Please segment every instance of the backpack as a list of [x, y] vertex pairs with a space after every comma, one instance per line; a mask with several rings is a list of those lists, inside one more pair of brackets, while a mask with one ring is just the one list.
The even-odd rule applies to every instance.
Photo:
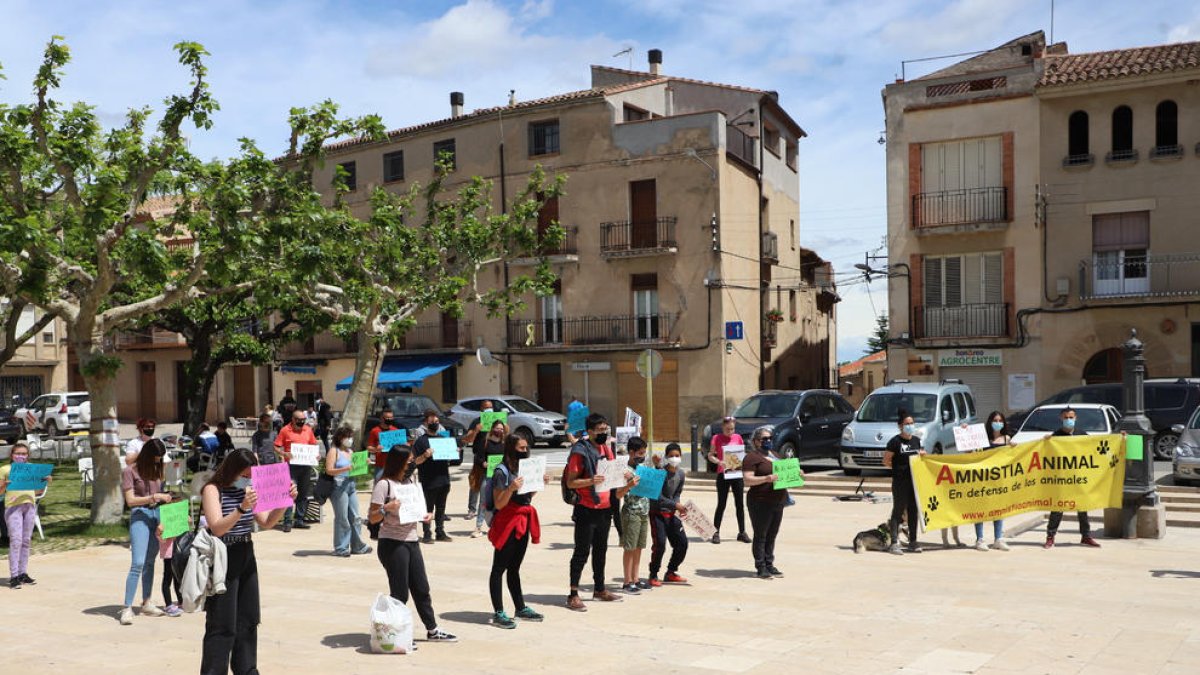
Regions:
[[574, 506], [579, 503], [579, 494], [568, 486], [566, 466], [564, 466], [560, 479], [560, 486], [562, 499], [567, 505]]
[[172, 545], [172, 556], [171, 560], [166, 562], [171, 565], [173, 574], [176, 580], [183, 580], [189, 560], [193, 542], [197, 534], [196, 530], [190, 530], [176, 537]]
[[495, 473], [503, 470], [511, 483], [511, 475], [506, 465], [502, 463], [495, 467], [492, 477], [485, 478], [481, 490], [481, 504], [480, 508], [485, 523], [490, 527], [496, 511], [494, 496], [494, 485], [493, 480]]

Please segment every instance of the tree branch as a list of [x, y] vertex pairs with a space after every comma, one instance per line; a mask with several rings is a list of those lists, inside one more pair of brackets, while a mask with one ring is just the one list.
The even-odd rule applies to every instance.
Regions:
[[199, 254], [193, 260], [192, 268], [180, 282], [168, 284], [161, 293], [141, 301], [106, 310], [96, 318], [105, 331], [117, 326], [136, 319], [149, 313], [171, 305], [188, 296], [198, 294], [194, 286], [204, 275], [205, 254]]
[[0, 364], [7, 363], [15, 354], [18, 348], [37, 336], [48, 325], [56, 318], [54, 314], [44, 312], [28, 329], [18, 336], [17, 331], [23, 310], [31, 304], [25, 298], [11, 298], [9, 306], [9, 315], [5, 318], [4, 333], [5, 341], [3, 347], [0, 351]]

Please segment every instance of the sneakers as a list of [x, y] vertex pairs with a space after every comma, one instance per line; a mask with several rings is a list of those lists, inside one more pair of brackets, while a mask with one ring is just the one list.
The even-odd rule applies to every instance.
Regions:
[[899, 544], [893, 544], [888, 548], [888, 553], [895, 555], [903, 555], [903, 552]]
[[756, 577], [759, 579], [768, 580], [773, 579], [773, 575], [765, 568], [761, 568], [756, 571]]
[[292, 526], [287, 522], [277, 524], [275, 528], [285, 533], [290, 533]]
[[750, 537], [743, 531], [737, 535], [737, 541], [743, 543], [751, 543], [752, 541]]
[[777, 577], [782, 577], [784, 576], [783, 572], [773, 565], [770, 565], [765, 568], [772, 576]]
[[506, 629], [515, 629], [517, 625], [516, 621], [508, 616], [505, 611], [501, 610], [494, 613], [490, 621], [491, 624], [499, 628]]
[[978, 539], [974, 545], [973, 549], [980, 551], [988, 551], [989, 547], [982, 539]]
[[464, 520], [471, 520], [477, 517], [477, 513], [475, 509], [470, 509], [464, 517]]
[[1086, 536], [1081, 539], [1081, 544], [1088, 547], [1100, 548], [1100, 543], [1090, 536]]
[[626, 583], [621, 588], [622, 592], [632, 595], [636, 595], [640, 594], [640, 589], [637, 583]]
[[651, 576], [648, 581], [649, 586], [653, 588], [661, 587], [663, 585], [663, 581], [659, 580], [657, 577]]
[[[664, 583], [687, 583], [688, 580], [676, 573], [668, 572], [664, 578]], [[651, 579], [651, 583], [656, 580]]]
[[1011, 550], [1009, 545], [1002, 539], [997, 539], [992, 546], [993, 549], [1001, 551], [1007, 551]]
[[457, 642], [458, 640], [456, 636], [444, 631], [439, 628], [435, 628], [434, 630], [427, 631], [427, 640], [431, 642]]
[[292, 524], [292, 528], [297, 529], [311, 529], [311, 526], [303, 521], [298, 521]]
[[22, 583], [20, 576], [10, 577], [8, 584], [10, 589], [19, 589]]
[[515, 617], [526, 621], [537, 622], [543, 621], [544, 617], [543, 615], [537, 612], [530, 607], [526, 606], [516, 612]]
[[441, 542], [451, 542], [452, 540], [446, 533], [441, 533], [436, 536], [436, 541]]
[[133, 622], [133, 612], [132, 607], [123, 607], [118, 617], [120, 625], [131, 625]]
[[647, 582], [639, 579], [636, 583], [639, 590], [651, 590], [652, 586]]
[[589, 611], [580, 597], [576, 594], [572, 594], [567, 598], [566, 607], [570, 610], [580, 612], [584, 612]]
[[425, 534], [420, 541], [424, 544], [433, 544], [434, 540], [432, 536], [428, 534]]
[[916, 554], [923, 553], [923, 548], [919, 544], [914, 542], [907, 547], [906, 550], [907, 553], [912, 553]]
[[352, 555], [363, 555], [372, 553], [373, 551], [372, 546], [366, 545], [363, 549], [352, 551]]
[[183, 613], [182, 609], [176, 604], [169, 604], [164, 610], [166, 616], [174, 618], [182, 615]]
[[710, 541], [714, 544], [720, 544], [721, 542], [719, 533], [714, 533]]
[[23, 573], [18, 576], [23, 584], [36, 585], [37, 582], [26, 573]]
[[604, 589], [593, 593], [593, 600], [605, 602], [620, 602], [621, 598], [607, 589]]
[[1043, 546], [1044, 549], [1050, 549], [1054, 547], [1055, 543], [1055, 539], [1054, 535], [1048, 535]]
[[480, 528], [476, 528], [471, 534], [470, 537], [473, 538], [478, 538], [482, 536], [483, 532]]
[[141, 607], [140, 615], [151, 617], [159, 617], [164, 616], [163, 610], [156, 606], [151, 602], [146, 602]]

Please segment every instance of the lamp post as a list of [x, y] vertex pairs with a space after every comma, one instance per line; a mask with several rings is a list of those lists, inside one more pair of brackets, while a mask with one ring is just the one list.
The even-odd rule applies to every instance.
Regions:
[[[1145, 345], [1137, 338], [1137, 331], [1133, 328], [1130, 338], [1122, 346], [1124, 359], [1123, 394], [1124, 412], [1117, 428], [1130, 437], [1136, 435], [1142, 437], [1143, 453], [1142, 458], [1137, 460], [1126, 460], [1126, 469], [1123, 488], [1123, 501], [1118, 528], [1121, 537], [1134, 538], [1139, 536], [1139, 512], [1143, 506], [1162, 511], [1160, 500], [1156, 490], [1153, 474], [1153, 453], [1149, 443], [1154, 432], [1144, 412]], [[1144, 528], [1144, 535], [1155, 539], [1165, 533], [1165, 514], [1162, 514], [1157, 528]]]
[[[869, 283], [873, 275], [878, 275], [890, 279], [896, 277], [903, 277], [906, 281], [905, 305], [907, 320], [907, 329], [910, 339], [913, 334], [911, 292], [911, 269], [907, 263], [892, 263], [881, 269], [872, 268], [869, 263], [854, 264], [855, 269], [863, 271], [865, 277]], [[903, 268], [903, 272], [893, 271], [893, 268]], [[867, 255], [868, 261], [872, 257]]]

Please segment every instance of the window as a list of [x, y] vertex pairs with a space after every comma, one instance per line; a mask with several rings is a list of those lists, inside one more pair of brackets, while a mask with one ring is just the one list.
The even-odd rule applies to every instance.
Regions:
[[356, 162], [350, 161], [337, 164], [336, 172], [338, 177], [342, 182], [347, 191], [355, 191], [357, 188], [357, 179]]
[[450, 171], [457, 170], [456, 146], [455, 139], [451, 138], [433, 143], [433, 156], [435, 163], [443, 160], [448, 162]]
[[794, 323], [798, 320], [797, 303], [797, 294], [795, 289], [789, 291], [789, 320]]
[[529, 139], [529, 153], [531, 157], [542, 155], [553, 154], [560, 152], [559, 120], [551, 120], [542, 122], [530, 123], [528, 127]]
[[926, 256], [923, 261], [924, 302], [918, 322], [918, 330], [924, 330], [923, 337], [998, 336], [1007, 335], [1007, 307], [1004, 302], [1003, 255], [998, 252], [944, 256]]
[[1093, 283], [1092, 296], [1109, 296], [1147, 293], [1150, 288], [1149, 271], [1146, 263], [1149, 244], [1149, 211], [1093, 215]]
[[765, 149], [769, 151], [777, 157], [779, 157], [779, 146], [780, 136], [778, 131], [768, 124], [764, 123], [763, 128], [763, 142]]
[[1112, 117], [1111, 148], [1109, 160], [1116, 161], [1135, 159], [1136, 155], [1133, 149], [1133, 113], [1129, 107], [1122, 105], [1113, 110]]
[[1082, 164], [1089, 162], [1089, 121], [1088, 114], [1083, 111], [1075, 111], [1068, 118], [1068, 164]]
[[966, 419], [968, 416], [968, 408], [962, 392], [954, 392], [953, 397], [955, 401], [955, 405], [959, 419]]
[[1168, 100], [1158, 103], [1155, 114], [1155, 143], [1154, 156], [1173, 156], [1182, 154], [1182, 149], [1178, 144], [1178, 127], [1177, 123], [1178, 109], [1176, 102]]
[[649, 112], [645, 110], [629, 104], [624, 104], [623, 109], [623, 121], [626, 122], [638, 121], [648, 119], [650, 116]]
[[[537, 221], [537, 229], [539, 242], [544, 238], [547, 231], [553, 226], [558, 224], [559, 218], [559, 201], [557, 196], [548, 198], [539, 193], [537, 197], [542, 201], [542, 205], [538, 212]], [[561, 252], [569, 249], [564, 241], [558, 248]]]
[[942, 422], [947, 422], [955, 420], [955, 411], [951, 396], [947, 395], [941, 399], [940, 411]]
[[402, 150], [383, 154], [383, 176], [384, 182], [392, 182], [404, 180], [404, 155]]
[[637, 274], [632, 276], [632, 284], [635, 321], [635, 336], [637, 340], [654, 340], [659, 338], [659, 307], [657, 287], [657, 273]]
[[483, 399], [475, 399], [473, 400], [469, 400], [463, 401], [458, 404], [463, 409], [475, 412], [481, 411], [481, 406]]
[[553, 293], [540, 299], [544, 344], [561, 344], [563, 340], [563, 311], [560, 281], [555, 281]]
[[458, 397], [458, 388], [457, 367], [451, 367], [443, 370], [441, 375], [442, 383], [442, 401], [452, 403], [457, 401]]
[[797, 167], [798, 145], [789, 141], [785, 145], [785, 159], [788, 167], [795, 171]]
[[55, 341], [55, 332], [51, 327], [46, 330], [42, 332], [42, 340], [43, 344], [53, 344]]
[[921, 193], [914, 198], [914, 223], [918, 226], [943, 225], [982, 222], [1000, 222], [1008, 219], [1008, 201], [1004, 183], [1002, 136], [922, 144], [920, 173], [921, 181]]

